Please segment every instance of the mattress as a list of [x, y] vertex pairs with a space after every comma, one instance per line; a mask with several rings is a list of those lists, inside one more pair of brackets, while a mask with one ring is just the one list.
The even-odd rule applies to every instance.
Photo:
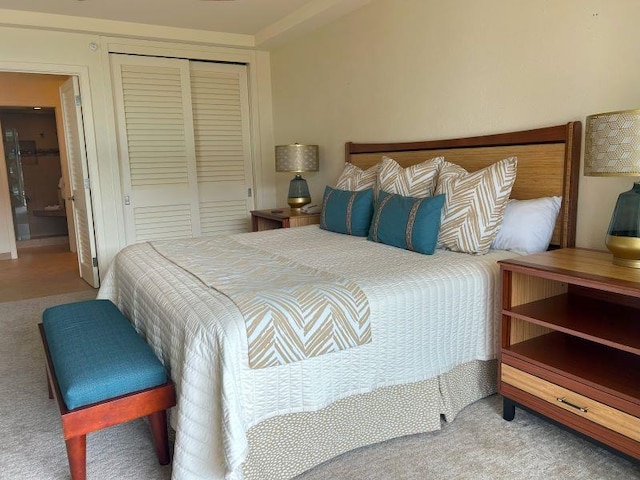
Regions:
[[[355, 282], [367, 297], [370, 309], [371, 343], [295, 362], [261, 369], [251, 369], [247, 359], [247, 335], [242, 315], [230, 298], [206, 285], [195, 276], [159, 254], [153, 244], [146, 243], [129, 246], [117, 255], [102, 284], [98, 297], [111, 299], [135, 325], [170, 371], [178, 392], [178, 403], [171, 416], [171, 422], [176, 431], [173, 471], [173, 480], [242, 478], [242, 464], [248, 453], [247, 433], [251, 427], [273, 417], [300, 412], [314, 412], [342, 399], [388, 386], [409, 384], [430, 379], [469, 361], [495, 359], [499, 344], [499, 268], [496, 261], [514, 255], [500, 250], [480, 257], [441, 250], [430, 256], [417, 254], [363, 239], [324, 231], [315, 226], [234, 235], [227, 237], [230, 244], [244, 245], [267, 255], [277, 255], [311, 268], [326, 271]], [[206, 243], [208, 239], [192, 239], [173, 242], [187, 253]]]

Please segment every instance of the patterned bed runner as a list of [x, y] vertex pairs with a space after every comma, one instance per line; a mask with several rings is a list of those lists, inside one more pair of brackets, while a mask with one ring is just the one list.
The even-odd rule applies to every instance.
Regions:
[[249, 367], [262, 368], [289, 363], [365, 344], [371, 342], [370, 311], [366, 296], [355, 283], [339, 276], [305, 266], [288, 259], [246, 246], [226, 237], [184, 241], [153, 242], [152, 246], [162, 256], [192, 274], [209, 287], [215, 289], [233, 301], [244, 317], [248, 341]]

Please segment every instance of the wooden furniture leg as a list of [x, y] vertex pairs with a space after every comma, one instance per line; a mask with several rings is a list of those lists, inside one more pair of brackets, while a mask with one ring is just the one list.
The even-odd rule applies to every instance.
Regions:
[[166, 465], [170, 463], [170, 459], [166, 411], [162, 410], [157, 412], [151, 413], [148, 418], [154, 445], [159, 462], [162, 465]]
[[86, 480], [86, 435], [79, 435], [65, 440], [71, 475], [71, 480]]
[[47, 381], [48, 393], [48, 397], [49, 399], [53, 399], [54, 398], [53, 393], [50, 376], [49, 375], [48, 369], [45, 368], [45, 373]]
[[503, 398], [503, 419], [507, 421], [511, 421], [514, 419], [515, 415], [515, 403], [509, 399], [507, 398]]

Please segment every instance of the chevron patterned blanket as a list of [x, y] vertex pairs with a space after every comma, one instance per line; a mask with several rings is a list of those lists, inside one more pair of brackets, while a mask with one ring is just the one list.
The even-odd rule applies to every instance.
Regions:
[[197, 277], [200, 281], [231, 299], [240, 311], [245, 320], [248, 344], [249, 366], [256, 369], [289, 363], [365, 344], [371, 342], [370, 309], [366, 296], [354, 282], [328, 272], [305, 266], [283, 257], [256, 249], [226, 237], [201, 239], [195, 242], [190, 241], [188, 250], [179, 242], [152, 242], [153, 248], [166, 259]]

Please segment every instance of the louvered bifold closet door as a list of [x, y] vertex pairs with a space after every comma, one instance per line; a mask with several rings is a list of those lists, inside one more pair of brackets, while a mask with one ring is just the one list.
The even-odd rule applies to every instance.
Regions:
[[201, 227], [202, 235], [213, 235], [249, 231], [249, 212], [253, 205], [250, 190], [252, 182], [250, 130], [246, 65], [208, 63], [204, 62], [191, 62], [190, 67], [192, 104]]
[[189, 61], [185, 60], [110, 54], [118, 130], [118, 139], [125, 209], [125, 226], [128, 243], [171, 238], [186, 238], [200, 235], [200, 219], [193, 133], [189, 70]]

